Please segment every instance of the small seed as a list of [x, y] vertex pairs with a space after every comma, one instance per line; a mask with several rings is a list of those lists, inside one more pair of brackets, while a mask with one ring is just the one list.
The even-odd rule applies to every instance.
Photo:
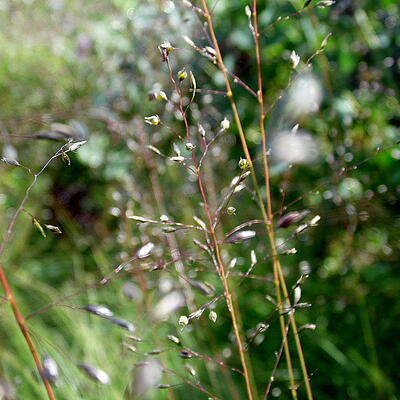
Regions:
[[84, 363], [80, 363], [79, 365], [78, 363], [78, 367], [84, 371], [88, 377], [101, 383], [102, 384], [107, 384], [111, 381], [107, 373], [99, 368]]
[[134, 331], [135, 329], [134, 325], [130, 322], [123, 319], [121, 319], [112, 317], [107, 319], [112, 323], [130, 331]]
[[96, 315], [101, 317], [108, 318], [113, 316], [113, 312], [103, 305], [99, 305], [89, 304], [83, 307], [82, 308], [82, 309], [88, 312]]
[[192, 353], [190, 353], [190, 352], [186, 350], [182, 350], [179, 355], [180, 355], [180, 357], [185, 359], [189, 359], [193, 357]]

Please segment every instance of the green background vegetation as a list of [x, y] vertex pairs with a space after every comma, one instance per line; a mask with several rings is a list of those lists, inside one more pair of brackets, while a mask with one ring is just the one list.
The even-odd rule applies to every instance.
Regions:
[[[193, 224], [193, 214], [205, 219], [196, 184], [185, 169], [152, 153], [145, 145], [151, 144], [170, 156], [176, 143], [185, 157], [190, 155], [168, 129], [145, 125], [142, 118], [158, 113], [164, 123], [182, 134], [185, 128], [171, 106], [148, 100], [148, 92], [161, 87], [173, 99], [173, 89], [157, 47], [166, 38], [177, 48], [170, 56], [175, 73], [184, 66], [193, 73], [200, 89], [189, 113], [193, 136], [200, 122], [211, 137], [224, 117], [232, 118], [228, 100], [223, 95], [204, 92], [208, 90], [224, 91], [222, 75], [208, 59], [190, 49], [182, 36], [188, 36], [200, 47], [208, 45], [201, 18], [177, 1], [1, 0], [0, 5], [0, 125], [3, 156], [16, 152], [20, 163], [36, 171], [59, 149], [60, 143], [26, 137], [48, 129], [52, 122], [70, 124], [73, 119], [88, 131], [88, 143], [71, 156], [71, 166], [56, 159], [41, 176], [25, 208], [43, 223], [58, 225], [64, 234], [41, 236], [26, 213], [21, 214], [1, 260], [24, 315], [98, 281], [149, 241], [156, 243], [156, 250], [146, 262], [152, 265], [170, 258], [166, 233], [157, 225], [140, 225], [125, 216], [131, 214], [157, 219], [166, 212], [171, 220]], [[314, 306], [295, 312], [299, 324], [316, 323], [316, 330], [301, 333], [315, 399], [397, 399], [399, 394], [400, 276], [399, 271], [400, 147], [394, 145], [399, 138], [400, 10], [397, 0], [341, 0], [326, 9], [314, 8], [266, 30], [261, 37], [266, 102], [269, 107], [287, 86], [292, 73], [289, 58], [294, 49], [304, 62], [315, 52], [328, 33], [332, 33], [324, 52], [312, 59], [313, 71], [323, 87], [324, 98], [319, 111], [299, 121], [300, 127], [312, 133], [320, 150], [318, 162], [291, 168], [285, 202], [302, 197], [290, 210], [307, 210], [322, 216], [320, 225], [292, 239], [294, 228], [276, 230], [278, 239], [297, 249], [297, 254], [281, 258], [290, 288], [306, 267], [312, 272], [302, 287], [302, 300]], [[135, 363], [145, 360], [144, 353], [159, 348], [174, 347], [166, 335], [179, 335], [186, 347], [240, 368], [231, 333], [230, 317], [222, 301], [216, 304], [217, 323], [208, 320], [208, 312], [181, 332], [177, 322], [180, 315], [189, 313], [185, 306], [161, 323], [151, 317], [161, 297], [182, 287], [172, 265], [165, 270], [122, 276], [104, 287], [84, 290], [61, 303], [67, 305], [106, 304], [116, 315], [134, 322], [137, 335], [146, 339], [133, 354], [122, 347], [125, 331], [105, 320], [69, 307], [54, 307], [27, 321], [40, 354], [50, 354], [60, 366], [60, 380], [54, 388], [57, 399], [122, 399], [135, 391]], [[274, 307], [264, 296], [274, 294], [271, 262], [261, 260], [270, 253], [260, 226], [256, 226], [257, 237], [243, 243], [224, 246], [224, 259], [238, 258], [236, 272], [246, 272], [253, 249], [260, 260], [253, 273], [266, 279], [246, 279], [236, 292], [245, 333], [264, 321], [271, 327], [248, 349], [260, 397], [268, 382], [281, 338]], [[252, 88], [257, 87], [254, 46], [244, 10], [247, 1], [219, 0], [213, 9], [214, 24], [228, 68]], [[46, 398], [31, 358], [6, 301], [2, 297], [0, 307], [0, 380], [12, 385], [19, 400]], [[168, 369], [200, 384], [220, 399], [245, 398], [242, 376], [214, 363], [195, 358], [188, 361], [197, 371], [196, 379], [188, 375], [178, 351], [165, 351], [160, 359]], [[243, 155], [234, 124], [216, 144], [204, 169], [211, 202], [214, 207], [239, 170], [236, 163]], [[0, 164], [0, 232], [2, 237], [32, 178], [23, 168]], [[203, 240], [201, 234], [178, 230], [176, 237], [190, 278], [211, 283], [217, 295], [223, 290], [206, 257], [193, 243], [193, 239]], [[261, 151], [256, 100], [239, 85], [235, 85], [236, 98], [253, 156], [258, 157]], [[224, 233], [243, 222], [262, 217], [249, 191], [244, 190], [231, 200], [237, 214], [221, 218]], [[165, 374], [163, 383], [180, 384], [169, 391], [157, 389], [148, 394], [150, 399], [200, 399], [208, 397], [172, 373]], [[260, 30], [279, 18], [302, 8], [302, 1], [260, 1]], [[83, 361], [102, 367], [110, 376], [111, 384], [103, 386], [88, 379], [75, 365]], [[271, 164], [274, 209], [279, 211], [282, 183], [287, 175], [279, 164]], [[284, 358], [277, 371], [272, 396], [290, 399]], [[267, 132], [275, 133], [281, 117], [279, 102], [267, 120]], [[192, 288], [197, 306], [211, 299]], [[127, 281], [134, 285], [135, 300], [124, 296]], [[300, 397], [304, 396], [300, 369], [295, 361]], [[367, 159], [359, 168], [341, 175], [343, 169]], [[158, 183], [164, 204], [156, 201]], [[188, 99], [190, 83], [183, 83]], [[376, 148], [392, 147], [376, 155]]]

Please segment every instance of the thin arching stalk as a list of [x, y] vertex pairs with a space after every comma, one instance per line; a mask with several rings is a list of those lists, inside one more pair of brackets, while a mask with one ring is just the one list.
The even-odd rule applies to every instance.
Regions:
[[[269, 169], [267, 155], [267, 148], [265, 126], [265, 113], [264, 104], [263, 85], [261, 65], [258, 24], [257, 11], [257, 1], [253, 0], [253, 24], [256, 55], [258, 88], [257, 94], [260, 111], [259, 124], [262, 143], [263, 162], [265, 183], [267, 199], [267, 214], [269, 224], [266, 225], [271, 248], [275, 289], [278, 303], [280, 306], [279, 314], [280, 314], [279, 321], [283, 339], [287, 333], [285, 321], [285, 317], [281, 314], [281, 310], [283, 306], [280, 283], [280, 269], [274, 235], [272, 209], [271, 192], [270, 188]], [[288, 368], [292, 396], [294, 400], [297, 400], [297, 394], [289, 345], [287, 340], [283, 340], [283, 345]]]
[[[274, 235], [272, 207], [267, 150], [265, 126], [265, 112], [263, 86], [262, 69], [260, 51], [259, 34], [257, 12], [257, 0], [253, 0], [253, 14], [254, 34], [256, 53], [258, 84], [258, 98], [260, 109], [260, 131], [262, 139], [263, 157], [264, 174], [267, 197], [267, 212], [269, 223], [267, 227], [269, 237], [272, 251], [274, 270], [278, 272], [281, 283], [284, 298], [289, 301], [287, 288], [278, 257]], [[295, 338], [295, 341], [299, 357], [301, 366], [308, 399], [310, 400], [313, 398], [306, 365], [302, 348], [293, 312], [289, 312], [289, 317]], [[292, 368], [289, 368], [291, 387], [293, 398], [297, 398], [297, 396]], [[289, 366], [290, 360], [290, 353], [287, 341], [285, 341], [285, 353]], [[280, 318], [282, 332], [286, 332], [284, 321]], [[280, 296], [279, 283], [277, 283], [277, 295], [279, 294], [278, 300], [280, 303]]]
[[[0, 264], [0, 281], [2, 286], [3, 286], [6, 298], [10, 304], [16, 321], [25, 340], [47, 392], [48, 398], [51, 400], [55, 399], [55, 397], [50, 384], [43, 372], [42, 366], [26, 325], [25, 319], [22, 315], [5, 273], [3, 265]], [[27, 170], [29, 174], [33, 175], [33, 179], [31, 183], [28, 187], [20, 204], [9, 223], [3, 239], [0, 245], [0, 256], [2, 255], [7, 245], [11, 239], [15, 224], [20, 213], [24, 211], [24, 207], [29, 198], [31, 192], [37, 182], [38, 178], [53, 160], [61, 156], [64, 151], [69, 153], [70, 149], [65, 150], [69, 144], [67, 143], [60, 148], [42, 167], [36, 175], [28, 168], [19, 164], [17, 165]]]
[[[269, 176], [268, 163], [266, 170], [264, 170], [266, 182], [267, 202], [269, 213], [264, 205], [259, 188], [251, 156], [248, 147], [244, 131], [237, 108], [230, 83], [227, 69], [223, 61], [218, 41], [215, 34], [212, 18], [207, 5], [206, 0], [202, 0], [204, 15], [207, 21], [211, 39], [215, 50], [218, 66], [223, 74], [228, 97], [239, 134], [244, 153], [250, 168], [253, 182], [257, 195], [258, 204], [262, 213], [273, 255], [273, 262], [275, 286], [278, 288], [277, 292], [277, 296], [281, 296], [279, 286], [281, 286], [284, 297], [289, 304], [288, 293], [285, 281], [277, 255], [275, 241], [273, 226], [270, 188], [269, 185]], [[289, 315], [291, 325], [294, 332], [296, 344], [302, 366], [303, 374], [306, 369], [304, 358], [299, 337], [298, 338], [296, 323], [292, 312]], [[311, 391], [307, 374], [304, 378], [307, 386], [308, 399], [312, 399]], [[263, 110], [262, 124], [264, 126], [265, 115]], [[297, 396], [294, 389], [292, 386], [292, 395]], [[281, 328], [284, 332], [285, 325], [281, 323]], [[264, 151], [264, 161], [266, 158], [266, 148]]]
[[55, 400], [54, 394], [50, 384], [43, 371], [40, 359], [38, 355], [29, 333], [25, 320], [22, 315], [19, 308], [18, 304], [16, 300], [9, 284], [2, 265], [0, 265], [0, 282], [4, 289], [6, 297], [10, 304], [16, 321], [22, 334], [23, 335], [36, 366], [40, 376], [44, 385], [49, 399], [51, 400]]
[[287, 342], [287, 338], [289, 327], [290, 322], [286, 324], [285, 329], [285, 335], [282, 339], [282, 342], [278, 352], [276, 356], [276, 358], [272, 372], [264, 395], [264, 400], [268, 400], [269, 395], [276, 373], [279, 363], [282, 357], [283, 349], [284, 351], [285, 343]]

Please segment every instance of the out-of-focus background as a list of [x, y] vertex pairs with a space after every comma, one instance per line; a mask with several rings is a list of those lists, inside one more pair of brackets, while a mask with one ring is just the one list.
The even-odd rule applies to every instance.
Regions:
[[[198, 123], [204, 127], [207, 141], [214, 136], [226, 116], [232, 125], [210, 149], [203, 170], [211, 207], [215, 209], [235, 176], [239, 175], [238, 161], [243, 155], [220, 72], [212, 62], [212, 49], [196, 52], [210, 45], [202, 15], [180, 1], [95, 0], [0, 0], [0, 147], [3, 159], [15, 160], [35, 173], [70, 137], [88, 142], [66, 160], [56, 159], [40, 176], [16, 224], [1, 260], [40, 354], [57, 362], [60, 376], [53, 386], [57, 399], [201, 399], [214, 396], [223, 399], [245, 399], [243, 377], [226, 366], [240, 368], [228, 313], [222, 301], [215, 303], [216, 322], [207, 310], [182, 330], [177, 320], [220, 294], [223, 290], [206, 254], [192, 240], [205, 240], [197, 230], [166, 230], [164, 224], [140, 223], [127, 217], [134, 215], [157, 221], [166, 219], [196, 226], [193, 216], [206, 220], [196, 182], [184, 165], [167, 157], [191, 157], [178, 135], [184, 136], [184, 126], [173, 103], [179, 100], [157, 47], [167, 39], [176, 49], [169, 54], [174, 75], [184, 67], [193, 73], [198, 90], [187, 112], [197, 151]], [[307, 218], [321, 215], [320, 224], [296, 236], [299, 224], [275, 230], [281, 252], [295, 248], [297, 253], [281, 257], [290, 288], [302, 274], [310, 274], [302, 286], [302, 301], [313, 306], [295, 311], [299, 325], [316, 324], [316, 330], [306, 329], [301, 334], [315, 399], [397, 399], [399, 393], [400, 275], [399, 271], [400, 191], [399, 145], [400, 7], [396, 0], [341, 0], [323, 9], [312, 2], [303, 13], [272, 23], [303, 8], [302, 1], [259, 2], [262, 57], [267, 107], [267, 133], [270, 140], [273, 205], [277, 218], [285, 211], [309, 211]], [[262, 227], [254, 225], [255, 237], [240, 243], [223, 245], [223, 258], [232, 265], [231, 285], [237, 285], [252, 263], [254, 276], [235, 288], [258, 393], [261, 399], [268, 383], [280, 344], [279, 324], [268, 296], [274, 296], [269, 250]], [[0, 399], [45, 399], [45, 393], [5, 297], [0, 297]], [[254, 46], [245, 11], [246, 1], [217, 0], [209, 3], [227, 68], [255, 91], [257, 84]], [[26, 169], [3, 162], [0, 166], [0, 231], [2, 238], [33, 177]], [[263, 183], [257, 101], [241, 84], [234, 82], [234, 90], [250, 148]], [[222, 214], [221, 229], [225, 233], [244, 222], [262, 218], [248, 181], [246, 187], [230, 200], [236, 212]], [[78, 309], [88, 304], [105, 305], [118, 317], [133, 323], [140, 343], [125, 335], [130, 333], [108, 320]], [[277, 370], [269, 398], [291, 398], [284, 358]], [[131, 268], [159, 266], [166, 261], [164, 270], [124, 273], [106, 285], [91, 287], [124, 261]], [[111, 381], [104, 385], [88, 376], [78, 363], [103, 368]], [[169, 335], [179, 336], [183, 346], [201, 355], [186, 360]], [[58, 226], [62, 235], [46, 230], [45, 238], [32, 222], [33, 217], [42, 225]], [[187, 106], [194, 89], [189, 77], [181, 83]], [[144, 116], [160, 115], [163, 126], [145, 125]], [[152, 253], [142, 261], [127, 262], [141, 248]], [[151, 94], [162, 89], [170, 101], [152, 100]], [[298, 363], [294, 355], [300, 398], [304, 395]], [[260, 323], [269, 324], [269, 328], [252, 339]], [[167, 264], [177, 250], [181, 262]], [[301, 58], [295, 71], [291, 51]], [[155, 388], [158, 384], [175, 385], [166, 389]], [[162, 354], [147, 354], [161, 348]]]

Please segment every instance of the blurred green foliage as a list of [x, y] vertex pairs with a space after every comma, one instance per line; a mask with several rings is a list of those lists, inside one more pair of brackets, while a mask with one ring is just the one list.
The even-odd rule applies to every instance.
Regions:
[[[197, 370], [197, 377], [190, 377], [167, 334], [178, 335], [186, 347], [240, 369], [233, 341], [229, 314], [222, 302], [216, 303], [217, 322], [209, 322], [208, 312], [181, 331], [177, 318], [190, 313], [185, 305], [170, 315], [167, 321], [156, 321], [153, 313], [170, 292], [182, 293], [182, 281], [170, 263], [164, 271], [124, 274], [103, 287], [82, 289], [99, 281], [149, 241], [156, 243], [156, 251], [145, 262], [151, 265], [171, 259], [171, 236], [156, 225], [135, 223], [126, 216], [137, 215], [156, 220], [166, 213], [171, 220], [193, 225], [193, 215], [205, 219], [195, 180], [186, 169], [152, 153], [146, 145], [153, 145], [164, 154], [174, 157], [174, 143], [185, 158], [191, 155], [173, 133], [184, 135], [184, 125], [173, 105], [149, 100], [148, 93], [162, 89], [172, 101], [177, 99], [157, 46], [167, 38], [176, 48], [170, 55], [174, 74], [184, 66], [194, 74], [199, 91], [188, 112], [193, 137], [197, 136], [197, 123], [203, 124], [210, 140], [225, 116], [232, 120], [228, 99], [217, 91], [224, 91], [222, 75], [209, 59], [191, 49], [183, 37], [187, 36], [199, 47], [209, 45], [201, 17], [178, 1], [154, 1], [3, 0], [0, 4], [0, 49], [0, 127], [3, 157], [14, 158], [36, 172], [60, 147], [61, 143], [31, 138], [52, 129], [54, 123], [81, 127], [89, 142], [71, 156], [71, 166], [57, 159], [43, 172], [24, 207], [42, 223], [59, 226], [63, 234], [41, 237], [28, 213], [21, 213], [1, 261], [25, 316], [62, 298], [61, 303], [26, 321], [41, 355], [50, 354], [59, 365], [61, 378], [54, 388], [57, 399], [111, 399], [134, 398], [138, 362], [147, 359], [145, 353], [159, 347], [171, 349], [158, 356], [166, 369], [162, 382], [179, 385], [169, 390], [153, 389], [149, 399], [202, 399], [208, 396], [183, 381], [182, 376], [222, 399], [244, 399], [244, 383], [239, 373], [197, 357], [187, 361]], [[400, 148], [394, 144], [399, 140], [400, 8], [397, 1], [339, 0], [330, 8], [310, 8], [269, 28], [276, 19], [302, 9], [302, 1], [271, 1], [259, 4], [264, 84], [268, 109], [267, 132], [272, 138], [282, 129], [291, 129], [295, 123], [311, 134], [320, 151], [317, 162], [289, 167], [271, 159], [273, 203], [278, 218], [282, 204], [289, 205], [288, 211], [307, 209], [321, 216], [320, 225], [294, 237], [294, 228], [277, 229], [277, 239], [283, 248], [297, 248], [297, 254], [281, 257], [290, 288], [305, 270], [311, 274], [302, 287], [303, 301], [314, 305], [295, 312], [299, 325], [314, 323], [318, 329], [301, 333], [315, 399], [397, 399], [399, 391], [399, 356], [400, 277], [398, 265], [399, 239]], [[235, 271], [245, 273], [250, 265], [250, 252], [254, 249], [259, 260], [253, 273], [260, 279], [246, 279], [236, 290], [244, 332], [250, 334], [261, 321], [271, 326], [248, 348], [260, 399], [267, 385], [281, 340], [274, 306], [265, 295], [275, 296], [268, 247], [261, 227], [256, 225], [257, 237], [243, 243], [225, 246], [223, 256], [227, 263], [237, 257]], [[227, 68], [251, 88], [257, 87], [254, 45], [244, 9], [248, 2], [221, 0], [214, 3], [213, 17]], [[0, 381], [12, 385], [19, 400], [46, 398], [37, 373], [5, 298], [0, 298]], [[234, 124], [211, 148], [203, 169], [211, 206], [215, 209], [233, 178], [240, 173], [236, 163], [243, 156]], [[319, 110], [306, 119], [285, 114], [284, 100], [295, 75], [289, 60], [293, 49], [301, 58], [301, 66], [314, 55], [328, 34], [332, 33], [323, 52], [312, 59], [312, 72], [322, 86], [323, 101]], [[0, 231], [2, 238], [32, 179], [25, 169], [0, 164]], [[182, 231], [174, 233], [188, 277], [214, 285], [216, 295], [223, 289], [206, 255], [193, 244], [193, 239], [203, 240], [201, 233]], [[259, 168], [261, 151], [256, 99], [238, 83], [234, 91], [252, 153]], [[74, 308], [90, 304], [106, 304], [116, 315], [134, 322], [137, 335], [145, 339], [133, 353], [121, 345], [127, 341], [121, 328]], [[230, 204], [237, 209], [236, 215], [222, 217], [222, 230], [225, 234], [241, 223], [261, 218], [250, 188], [234, 196]], [[80, 361], [99, 366], [110, 375], [111, 384], [102, 386], [88, 379], [76, 366]], [[290, 399], [285, 359], [281, 360], [272, 387], [273, 398]], [[164, 126], [151, 127], [144, 124], [144, 116], [159, 114]], [[198, 307], [211, 299], [191, 288]], [[304, 395], [298, 363], [295, 359], [300, 398]], [[192, 97], [189, 81], [181, 83], [187, 100]], [[127, 284], [133, 285], [133, 299], [126, 296]], [[240, 279], [232, 273], [232, 286]], [[342, 170], [361, 163], [356, 170]]]

